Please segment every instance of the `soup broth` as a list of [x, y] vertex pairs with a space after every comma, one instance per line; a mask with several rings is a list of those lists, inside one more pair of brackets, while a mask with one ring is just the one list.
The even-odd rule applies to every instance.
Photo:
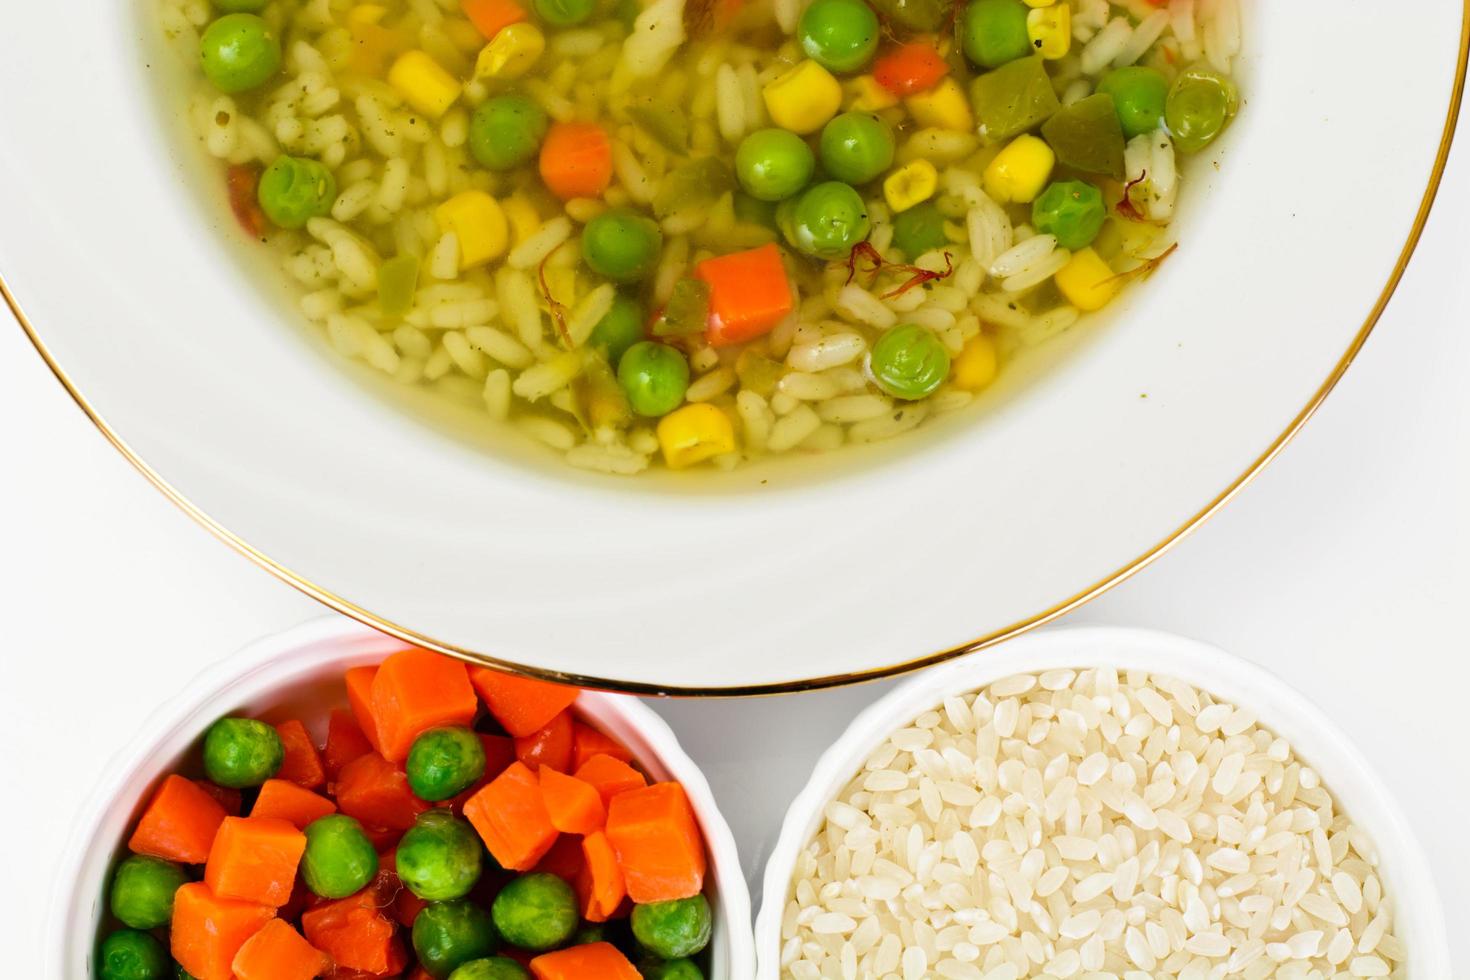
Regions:
[[1208, 146], [1234, 116], [1240, 99], [1230, 74], [1241, 40], [1236, 0], [378, 0], [162, 0], [162, 29], [191, 70], [186, 112], [242, 230], [272, 254], [304, 317], [336, 350], [396, 382], [480, 413], [486, 427], [510, 426], [581, 469], [632, 476], [651, 467], [727, 469], [766, 455], [822, 453], [895, 437], [970, 403], [1022, 352], [1077, 324], [1158, 267], [1176, 247], [1170, 229], [1187, 156]]

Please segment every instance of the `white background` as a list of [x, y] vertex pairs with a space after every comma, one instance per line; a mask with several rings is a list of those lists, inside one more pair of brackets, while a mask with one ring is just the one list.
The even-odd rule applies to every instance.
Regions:
[[[1470, 148], [1462, 139], [1422, 245], [1393, 303], [1347, 378], [1302, 435], [1220, 515], [1137, 577], [1072, 616], [1070, 621], [1159, 627], [1212, 641], [1271, 668], [1313, 698], [1354, 737], [1408, 815], [1435, 871], [1449, 923], [1457, 976], [1470, 973], [1470, 662], [1463, 621], [1470, 589], [1470, 246]], [[220, 544], [152, 489], [97, 433], [47, 371], [18, 328], [0, 318], [0, 753], [0, 834], [6, 857], [0, 891], [0, 935], [6, 938], [5, 976], [39, 978], [45, 909], [73, 812], [114, 750], [131, 736], [147, 713], [203, 666], [259, 636], [322, 614], [320, 608]], [[880, 684], [843, 691], [751, 702], [678, 702], [659, 705], [706, 770], [738, 835], [753, 884], [787, 805], [819, 753], [859, 708], [888, 687]], [[1250, 398], [1250, 378], [1241, 378], [1240, 398]]]

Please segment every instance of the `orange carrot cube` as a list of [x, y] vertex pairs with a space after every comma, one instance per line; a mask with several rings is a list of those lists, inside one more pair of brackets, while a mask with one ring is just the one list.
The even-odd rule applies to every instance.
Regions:
[[276, 777], [310, 789], [322, 786], [327, 779], [321, 756], [302, 722], [292, 719], [275, 726], [285, 751], [284, 759]]
[[336, 812], [337, 807], [332, 801], [295, 783], [277, 778], [268, 780], [261, 786], [250, 813], [250, 817], [269, 817], [283, 820], [302, 830], [310, 823], [319, 818]]
[[306, 846], [306, 836], [296, 827], [282, 818], [253, 817], [227, 817], [221, 825], [211, 848], [204, 873], [204, 881], [214, 895], [226, 899], [237, 899], [277, 908], [285, 904], [290, 897], [299, 862]]
[[215, 835], [227, 815], [224, 807], [207, 792], [189, 780], [177, 775], [169, 775], [160, 786], [141, 817], [128, 845], [133, 852], [187, 864], [202, 864], [207, 860]]
[[570, 711], [563, 711], [548, 722], [544, 727], [529, 735], [515, 739], [516, 758], [533, 771], [547, 766], [561, 772], [570, 772], [573, 755], [574, 724]]
[[576, 778], [591, 785], [597, 790], [606, 806], [614, 797], [624, 792], [646, 786], [648, 782], [642, 774], [625, 763], [609, 755], [596, 755], [580, 766], [575, 773]]
[[407, 967], [407, 954], [396, 924], [385, 911], [391, 907], [393, 897], [377, 886], [376, 882], [352, 896], [318, 905], [302, 914], [302, 930], [309, 943], [330, 956], [340, 971], [357, 971], [376, 976], [397, 976]]
[[486, 40], [492, 40], [504, 27], [527, 20], [528, 15], [526, 10], [513, 0], [461, 0], [461, 7], [466, 16]]
[[622, 793], [614, 797], [609, 806], [606, 833], [622, 870], [628, 895], [635, 903], [643, 904], [691, 897], [702, 890], [707, 862], [701, 834], [683, 786], [674, 782], [665, 782]]
[[566, 775], [548, 766], [543, 766], [538, 773], [543, 802], [552, 825], [562, 833], [584, 835], [602, 829], [606, 819], [606, 811], [597, 788], [572, 776]]
[[574, 884], [581, 903], [584, 918], [592, 922], [604, 922], [613, 916], [626, 896], [624, 879], [612, 847], [605, 834], [599, 831], [587, 835], [581, 842], [583, 864]]
[[331, 958], [311, 945], [289, 924], [278, 918], [270, 921], [243, 944], [233, 959], [232, 968], [236, 980], [312, 980], [329, 972], [333, 966]]
[[275, 910], [268, 906], [246, 901], [217, 897], [203, 881], [184, 884], [175, 892], [173, 913], [170, 930], [171, 955], [188, 973], [199, 980], [232, 980], [234, 959], [241, 947], [267, 923], [275, 917]]
[[571, 706], [580, 692], [578, 688], [476, 667], [469, 670], [472, 684], [489, 711], [506, 732], [515, 737], [526, 737], [547, 725], [552, 719]]
[[584, 860], [581, 839], [574, 835], [562, 834], [548, 852], [532, 870], [554, 875], [573, 885], [583, 867]]
[[745, 342], [769, 332], [792, 312], [795, 302], [779, 248], [773, 242], [756, 248], [707, 259], [695, 265], [694, 276], [710, 285], [710, 314], [706, 337], [711, 345], [719, 346]]
[[556, 122], [551, 126], [543, 140], [538, 161], [539, 172], [546, 187], [561, 200], [583, 197], [594, 198], [600, 196], [610, 184], [613, 171], [610, 139], [602, 126], [591, 122]]
[[428, 804], [413, 795], [403, 771], [376, 753], [370, 753], [348, 764], [339, 776], [336, 788], [336, 802], [340, 812], [352, 816], [367, 827], [403, 831], [412, 827], [418, 815], [428, 808]]
[[574, 771], [580, 768], [595, 755], [607, 755], [624, 762], [633, 762], [633, 753], [619, 742], [587, 724], [576, 722], [573, 728], [573, 751], [572, 766]]
[[360, 731], [374, 750], [382, 754], [381, 742], [373, 709], [372, 687], [379, 668], [375, 666], [364, 666], [347, 670], [344, 677], [351, 712], [358, 725]]
[[489, 850], [502, 867], [512, 870], [529, 870], [551, 849], [558, 836], [544, 805], [537, 776], [521, 762], [515, 762], [464, 805], [464, 815], [476, 829]]
[[641, 975], [617, 948], [606, 942], [601, 942], [572, 947], [535, 957], [529, 965], [536, 980], [640, 980]]
[[323, 763], [327, 778], [334, 783], [343, 768], [352, 761], [375, 750], [352, 712], [335, 708], [330, 714], [327, 741], [323, 754]]
[[403, 762], [418, 735], [431, 728], [449, 725], [470, 725], [479, 706], [463, 663], [426, 650], [414, 648], [393, 654], [380, 665], [371, 685], [372, 712], [377, 728], [380, 753], [391, 762]]

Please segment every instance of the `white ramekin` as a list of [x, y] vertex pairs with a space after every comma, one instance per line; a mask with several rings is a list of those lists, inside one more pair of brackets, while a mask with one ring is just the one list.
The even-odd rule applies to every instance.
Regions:
[[1090, 627], [1040, 631], [914, 675], [861, 713], [819, 760], [807, 785], [792, 804], [766, 867], [756, 933], [759, 980], [778, 979], [781, 917], [799, 851], [815, 834], [827, 805], [886, 736], [949, 695], [974, 690], [1012, 674], [1052, 669], [1109, 666], [1171, 675], [1254, 712], [1262, 725], [1287, 738], [1298, 756], [1317, 770], [1342, 807], [1370, 835], [1380, 852], [1382, 877], [1398, 911], [1396, 930], [1410, 952], [1409, 977], [1413, 980], [1443, 980], [1451, 975], [1442, 908], [1427, 864], [1405, 820], [1390, 795], [1346, 736], [1307, 698], [1264, 669], [1207, 644], [1155, 631]]
[[[126, 830], [138, 815], [148, 789], [188, 753], [211, 722], [228, 713], [285, 709], [314, 716], [346, 703], [340, 679], [345, 668], [378, 661], [404, 644], [345, 619], [330, 617], [261, 639], [199, 675], [150, 717], [133, 741], [118, 753], [80, 813], [57, 877], [50, 916], [46, 976], [74, 980], [90, 977], [109, 870], [121, 850]], [[750, 927], [750, 897], [733, 837], [700, 770], [680, 746], [674, 733], [660, 717], [634, 697], [586, 691], [578, 700], [578, 711], [626, 745], [651, 777], [682, 782], [696, 813], [707, 845], [710, 869], [707, 891], [715, 908], [715, 929], [711, 947], [711, 980], [746, 980], [754, 974], [754, 950]]]

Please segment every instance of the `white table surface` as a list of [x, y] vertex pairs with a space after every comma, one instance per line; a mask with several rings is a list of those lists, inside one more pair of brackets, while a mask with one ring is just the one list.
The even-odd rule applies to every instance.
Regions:
[[[1449, 923], [1456, 975], [1470, 976], [1470, 740], [1467, 716], [1470, 658], [1463, 624], [1470, 588], [1470, 371], [1470, 148], [1463, 136], [1426, 236], [1397, 296], [1346, 380], [1285, 454], [1220, 515], [1139, 575], [1070, 617], [1071, 622], [1128, 624], [1166, 629], [1212, 641], [1268, 666], [1317, 701], [1356, 739], [1405, 810], [1434, 868]], [[0, 603], [4, 623], [0, 668], [0, 838], [7, 842], [0, 931], [7, 939], [6, 976], [39, 978], [44, 911], [73, 811], [114, 749], [129, 738], [151, 708], [205, 664], [264, 634], [322, 614], [323, 610], [219, 543], [159, 495], [102, 439], [47, 371], [20, 331], [0, 313]], [[888, 688], [877, 684], [841, 691], [748, 702], [681, 702], [658, 704], [707, 772], [737, 834], [754, 884], [785, 809], [818, 754], [859, 708]]]

